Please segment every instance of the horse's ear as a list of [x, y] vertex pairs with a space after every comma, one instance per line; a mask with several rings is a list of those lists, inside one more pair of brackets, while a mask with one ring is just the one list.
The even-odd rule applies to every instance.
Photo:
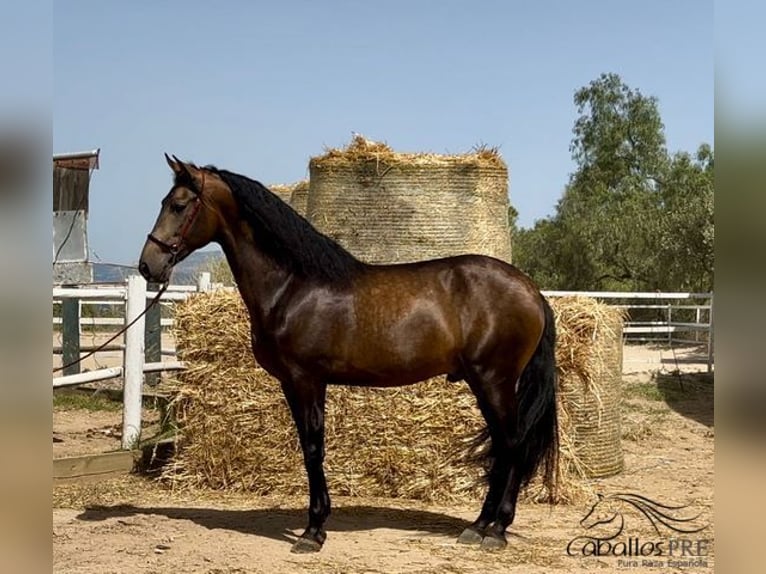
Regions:
[[198, 168], [193, 164], [184, 162], [174, 155], [172, 155], [172, 160], [174, 163], [175, 167], [171, 166], [177, 176], [184, 176], [195, 182], [198, 179], [194, 176], [197, 175]]
[[202, 170], [192, 163], [185, 163], [173, 155], [168, 161], [176, 176], [177, 183], [181, 177], [184, 182], [188, 180], [191, 184], [191, 188], [196, 194], [199, 191], [204, 183], [204, 174], [202, 174]]
[[182, 162], [175, 156], [170, 157], [166, 152], [165, 157], [167, 163], [176, 176], [183, 172]]

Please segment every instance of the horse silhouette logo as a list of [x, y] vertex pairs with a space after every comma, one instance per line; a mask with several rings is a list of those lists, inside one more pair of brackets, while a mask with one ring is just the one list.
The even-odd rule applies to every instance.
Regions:
[[665, 528], [666, 532], [673, 532], [681, 534], [693, 534], [707, 528], [709, 524], [700, 524], [700, 513], [690, 515], [688, 511], [689, 505], [680, 505], [676, 506], [662, 503], [642, 495], [631, 492], [620, 492], [606, 495], [598, 494], [596, 500], [580, 521], [580, 525], [589, 531], [609, 532], [609, 536], [597, 536], [603, 540], [612, 540], [621, 534], [625, 528], [625, 517], [624, 510], [632, 507], [647, 519], [658, 536], [662, 535]]
[[662, 535], [662, 526], [671, 532], [687, 534], [696, 533], [708, 528], [708, 524], [700, 524], [699, 520], [701, 513], [689, 517], [687, 510], [689, 505], [669, 505], [658, 502], [647, 497], [636, 493], [618, 493], [603, 495], [599, 493], [597, 499], [586, 514], [579, 522], [588, 531], [602, 527], [613, 532], [608, 538], [614, 538], [623, 532], [625, 525], [624, 507], [631, 507], [635, 509], [649, 521], [657, 535]]
[[[663, 558], [674, 559], [680, 556], [696, 559], [707, 555], [709, 540], [693, 538], [688, 536], [708, 528], [708, 524], [701, 522], [701, 513], [691, 514], [688, 505], [670, 505], [658, 502], [640, 494], [627, 492], [605, 495], [599, 494], [595, 502], [580, 521], [585, 533], [572, 539], [567, 546], [567, 553], [571, 556], [611, 556], [621, 558], [641, 558], [641, 565], [661, 566]], [[635, 531], [630, 536], [626, 531], [626, 517], [633, 515], [635, 511], [648, 520], [658, 537], [649, 539], [639, 537]], [[635, 567], [638, 562], [624, 562]]]

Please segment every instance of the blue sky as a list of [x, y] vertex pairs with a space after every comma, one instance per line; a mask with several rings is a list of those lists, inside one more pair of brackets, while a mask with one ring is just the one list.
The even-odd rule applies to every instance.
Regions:
[[328, 146], [345, 146], [354, 130], [401, 151], [463, 152], [480, 143], [499, 147], [510, 168], [510, 195], [523, 227], [551, 214], [574, 167], [569, 149], [576, 112], [572, 94], [604, 72], [617, 72], [628, 85], [658, 98], [669, 150], [694, 151], [701, 142], [714, 143], [714, 33], [712, 1], [675, 0], [558, 2], [390, 0], [386, 2], [284, 0], [280, 2], [143, 2], [70, 1], [53, 4], [53, 149], [57, 154], [101, 147], [101, 167], [92, 178], [89, 235], [91, 249], [103, 262], [134, 263], [171, 182], [163, 151], [202, 164], [212, 163], [268, 183], [288, 183], [307, 177], [308, 160]]

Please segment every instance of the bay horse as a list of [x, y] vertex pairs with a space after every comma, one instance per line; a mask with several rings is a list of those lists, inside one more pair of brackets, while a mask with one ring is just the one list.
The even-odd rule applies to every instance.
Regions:
[[457, 541], [493, 550], [507, 546], [506, 530], [514, 518], [519, 491], [541, 467], [546, 483], [554, 484], [558, 447], [556, 403], [555, 326], [551, 308], [531, 279], [513, 266], [489, 256], [463, 255], [404, 264], [372, 265], [360, 261], [332, 239], [323, 234], [258, 181], [212, 166], [201, 167], [164, 155], [175, 179], [140, 255], [139, 271], [148, 281], [166, 283], [175, 264], [212, 241], [221, 245], [251, 319], [252, 349], [256, 362], [279, 381], [297, 428], [309, 485], [308, 526], [292, 547], [293, 552], [318, 552], [326, 540], [325, 523], [331, 509], [323, 466], [325, 401], [327, 384], [388, 387], [412, 384], [444, 373], [450, 382], [466, 381], [487, 424], [481, 438], [488, 444], [482, 453], [488, 489], [478, 518], [464, 530]]

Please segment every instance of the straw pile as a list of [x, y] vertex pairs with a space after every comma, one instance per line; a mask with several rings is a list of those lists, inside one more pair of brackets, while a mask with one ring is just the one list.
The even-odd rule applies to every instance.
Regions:
[[300, 214], [305, 217], [309, 185], [307, 180], [302, 180], [291, 184], [273, 184], [267, 186], [269, 190], [273, 192]]
[[[307, 486], [297, 435], [278, 382], [255, 365], [250, 348], [249, 320], [238, 293], [220, 291], [194, 296], [176, 307], [176, 339], [179, 356], [191, 366], [176, 380], [176, 410], [182, 437], [175, 461], [166, 467], [162, 477], [175, 485], [251, 491], [260, 494], [275, 493], [305, 495]], [[445, 502], [481, 500], [484, 491], [479, 467], [463, 463], [470, 440], [484, 424], [472, 394], [464, 383], [449, 383], [442, 377], [412, 386], [390, 389], [331, 387], [328, 391], [326, 425], [326, 472], [331, 493], [343, 495], [399, 497]], [[579, 457], [587, 457], [590, 448], [577, 442], [591, 438], [590, 418], [577, 414], [582, 405], [591, 409], [591, 396], [600, 398], [600, 407], [608, 407], [612, 396], [601, 384], [602, 362], [616, 363], [613, 336], [602, 336], [603, 329], [613, 326], [614, 311], [591, 300], [554, 300], [561, 343], [556, 351], [561, 367], [561, 401], [560, 405], [562, 452], [557, 503], [577, 500], [585, 491], [581, 480], [587, 466]], [[540, 482], [532, 482], [524, 497], [544, 501], [550, 494]], [[599, 419], [605, 421], [611, 416], [604, 411]]]
[[307, 217], [317, 229], [336, 240], [363, 261], [374, 263], [406, 262], [467, 253], [480, 253], [511, 261], [511, 249], [508, 222], [508, 172], [506, 164], [496, 150], [483, 147], [463, 155], [446, 155], [394, 152], [387, 144], [371, 141], [357, 135], [345, 149], [329, 149], [324, 155], [310, 159], [310, 176]]

